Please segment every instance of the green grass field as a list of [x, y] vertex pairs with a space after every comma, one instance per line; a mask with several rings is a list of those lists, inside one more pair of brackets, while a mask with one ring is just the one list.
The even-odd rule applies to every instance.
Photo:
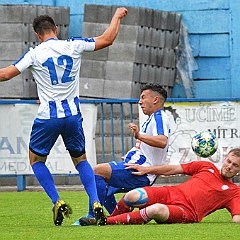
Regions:
[[208, 239], [212, 240], [217, 239], [240, 239], [240, 224], [231, 223], [231, 215], [225, 210], [220, 210], [204, 218], [201, 223], [193, 224], [175, 224], [169, 225], [165, 224], [159, 225], [152, 221], [145, 225], [134, 225], [90, 226], [84, 227], [71, 225], [78, 217], [83, 216], [87, 213], [88, 199], [85, 191], [72, 191], [60, 192], [60, 196], [71, 205], [73, 212], [71, 219], [65, 219], [62, 225], [57, 227], [53, 224], [52, 218], [51, 203], [45, 192], [26, 192], [0, 192], [1, 199], [0, 212], [0, 239], [39, 239], [43, 240], [50, 239], [58, 240], [63, 239], [109, 239], [107, 240], [118, 239], [128, 240], [135, 239], [139, 240], [146, 239], [158, 239], [162, 240], [166, 239], [171, 240], [171, 239], [184, 240], [189, 239], [194, 240], [201, 239]]

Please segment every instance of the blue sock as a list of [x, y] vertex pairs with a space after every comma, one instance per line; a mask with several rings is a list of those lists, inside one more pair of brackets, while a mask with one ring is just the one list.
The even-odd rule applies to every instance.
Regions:
[[89, 197], [90, 204], [92, 205], [94, 201], [99, 201], [99, 199], [97, 193], [95, 179], [92, 167], [91, 166], [87, 160], [85, 160], [80, 162], [76, 165], [76, 169], [77, 169], [79, 173], [80, 179]]
[[107, 184], [103, 177], [98, 175], [95, 175], [95, 179], [97, 188], [97, 193], [101, 204], [104, 205], [105, 200], [107, 192]]
[[86, 217], [90, 218], [94, 218], [95, 216], [95, 214], [94, 214], [92, 205], [89, 200], [89, 208], [88, 213]]
[[[95, 176], [95, 180], [97, 189], [97, 193], [101, 204], [104, 205], [105, 200], [106, 196], [106, 188], [107, 184], [102, 176], [96, 175]], [[91, 202], [89, 202], [89, 210], [88, 215], [89, 217], [94, 216], [94, 215]]]
[[115, 208], [117, 204], [116, 198], [115, 198], [114, 194], [109, 194], [111, 195], [107, 195], [105, 199], [104, 207], [106, 208], [110, 215], [112, 213]]
[[59, 198], [59, 196], [54, 183], [54, 180], [49, 170], [45, 164], [44, 162], [37, 162], [32, 165], [32, 169], [38, 181], [43, 188], [47, 194], [51, 199], [54, 205]]

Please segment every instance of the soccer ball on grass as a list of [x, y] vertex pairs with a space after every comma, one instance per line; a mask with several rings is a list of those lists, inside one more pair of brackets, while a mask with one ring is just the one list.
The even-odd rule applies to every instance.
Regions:
[[208, 131], [202, 131], [198, 133], [192, 138], [191, 145], [192, 149], [196, 155], [205, 158], [207, 158], [211, 156], [217, 151], [218, 145], [216, 137], [212, 132]]

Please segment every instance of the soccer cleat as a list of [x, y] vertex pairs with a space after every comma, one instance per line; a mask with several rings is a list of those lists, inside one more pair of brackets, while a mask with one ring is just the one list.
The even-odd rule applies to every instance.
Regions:
[[106, 225], [107, 218], [106, 217], [104, 213], [103, 207], [102, 206], [99, 202], [95, 201], [94, 200], [93, 207], [93, 211], [95, 215], [96, 223], [94, 224], [101, 225]]
[[66, 202], [64, 200], [60, 199], [59, 198], [53, 207], [52, 212], [53, 210], [53, 219], [54, 223], [56, 226], [60, 226], [62, 224], [64, 217], [65, 216], [69, 218], [72, 213], [72, 210], [70, 206], [66, 204]]
[[77, 220], [72, 224], [70, 225], [73, 226], [81, 226], [80, 221], [79, 219]]
[[96, 222], [96, 218], [92, 218], [82, 217], [79, 219], [79, 225], [83, 226], [96, 225], [97, 221]]
[[[88, 214], [88, 215], [84, 217], [80, 217], [82, 218], [76, 220], [73, 224], [70, 225], [74, 226], [81, 226], [80, 219], [83, 218], [91, 218], [95, 219], [96, 218]], [[82, 225], [85, 226], [87, 225]], [[96, 222], [95, 223], [96, 225]], [[94, 224], [93, 223], [93, 225], [94, 225]]]

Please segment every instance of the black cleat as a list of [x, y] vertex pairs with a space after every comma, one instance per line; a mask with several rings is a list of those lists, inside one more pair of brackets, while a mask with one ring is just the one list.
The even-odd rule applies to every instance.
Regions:
[[93, 209], [95, 216], [97, 226], [98, 225], [106, 225], [107, 219], [104, 213], [104, 211], [102, 205], [98, 202], [96, 200], [93, 204]]
[[96, 219], [94, 218], [81, 217], [79, 220], [80, 225], [83, 226], [96, 225]]
[[69, 218], [70, 216], [71, 213], [72, 215], [72, 210], [70, 206], [65, 203], [67, 202], [63, 201], [65, 200], [59, 199], [58, 200], [55, 204], [52, 210], [53, 212], [53, 219], [54, 223], [56, 226], [60, 226], [62, 224], [64, 217], [65, 216]]

